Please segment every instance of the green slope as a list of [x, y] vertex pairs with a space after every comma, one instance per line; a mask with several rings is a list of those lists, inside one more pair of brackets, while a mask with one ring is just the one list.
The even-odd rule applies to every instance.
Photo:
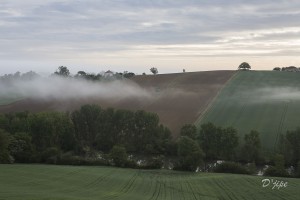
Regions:
[[18, 98], [0, 98], [0, 106], [10, 104], [18, 101], [23, 99], [25, 98], [20, 98], [22, 97]]
[[248, 133], [252, 130], [256, 130], [261, 133], [261, 137], [265, 150], [273, 150], [278, 140], [279, 134], [284, 133], [288, 130], [294, 129], [298, 126], [300, 126], [300, 93], [298, 89], [300, 86], [300, 73], [267, 71], [242, 71], [237, 73], [230, 82], [226, 85], [212, 104], [210, 108], [197, 124], [197, 126], [207, 122], [211, 122], [221, 126], [232, 126], [237, 128], [242, 139], [244, 134]]
[[292, 200], [297, 199], [300, 195], [299, 187], [300, 183], [300, 179], [291, 179], [281, 178], [277, 180], [288, 181], [288, 187], [279, 189], [273, 189], [270, 187], [262, 188], [262, 181], [263, 177], [259, 177], [242, 175], [218, 174], [208, 173], [189, 173], [160, 170], [148, 170], [150, 171], [101, 167], [85, 167], [63, 166], [39, 165], [0, 165], [0, 199], [13, 200], [70, 200], [117, 199], [125, 199], [136, 200], [147, 199], [172, 200], [183, 199], [187, 200], [200, 199], [221, 199], [225, 200], [230, 199], [235, 200], [261, 199], [272, 200], [283, 199]]

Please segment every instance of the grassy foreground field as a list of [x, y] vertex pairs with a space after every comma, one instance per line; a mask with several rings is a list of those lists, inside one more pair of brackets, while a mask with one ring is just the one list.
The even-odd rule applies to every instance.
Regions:
[[274, 190], [270, 187], [263, 188], [261, 180], [266, 177], [260, 177], [241, 175], [220, 174], [206, 173], [188, 173], [163, 170], [151, 170], [147, 171], [143, 170], [124, 169], [105, 167], [86, 167], [64, 166], [38, 165], [0, 165], [0, 200], [13, 200], [17, 199], [24, 200], [52, 200], [99, 199], [103, 200], [108, 199], [152, 199], [170, 200], [183, 199], [188, 200], [199, 199], [224, 200], [231, 199], [244, 200], [257, 199], [274, 200], [281, 199], [294, 200], [299, 198], [300, 194], [300, 179], [294, 179], [278, 178], [278, 180], [288, 181], [288, 187]]
[[211, 107], [205, 115], [195, 123], [199, 126], [203, 123], [207, 122], [211, 122], [221, 126], [232, 126], [238, 129], [241, 138], [252, 130], [256, 130], [260, 132], [263, 145], [266, 151], [267, 150], [273, 151], [276, 146], [280, 134], [284, 133], [288, 130], [292, 130], [299, 126], [300, 126], [300, 93], [299, 89], [300, 83], [300, 73], [267, 71], [242, 71], [237, 73], [227, 85], [223, 89], [213, 103]]

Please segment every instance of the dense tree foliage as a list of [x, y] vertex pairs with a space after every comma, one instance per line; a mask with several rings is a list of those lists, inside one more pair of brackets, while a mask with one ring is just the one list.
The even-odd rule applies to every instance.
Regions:
[[28, 133], [20, 132], [16, 133], [15, 133], [11, 139], [9, 146], [9, 150], [11, 155], [15, 160], [19, 162], [24, 163], [32, 162], [32, 155], [34, 154], [34, 150], [32, 142], [31, 137]]
[[178, 145], [178, 158], [179, 160], [177, 165], [176, 168], [181, 170], [194, 171], [196, 170], [198, 166], [202, 164], [204, 156], [204, 154], [202, 150], [196, 140], [194, 140], [191, 138], [186, 136], [182, 136], [179, 138]]
[[279, 71], [294, 72], [299, 72], [300, 70], [300, 68], [295, 66], [286, 66], [288, 67], [284, 67], [280, 68], [282, 67], [277, 67], [273, 68], [273, 71]]
[[0, 83], [3, 84], [7, 84], [12, 82], [13, 81], [20, 80], [25, 81], [29, 81], [37, 78], [41, 76], [36, 73], [32, 71], [30, 71], [22, 74], [19, 72], [17, 72], [13, 74], [6, 74], [2, 76], [0, 76]]
[[63, 76], [63, 77], [67, 77], [71, 74], [70, 73], [69, 69], [65, 66], [62, 66], [58, 67], [57, 71], [53, 73], [56, 75]]
[[104, 77], [102, 75], [98, 73], [98, 74], [91, 73], [87, 73], [83, 71], [78, 71], [76, 75], [73, 77], [78, 78], [89, 80], [95, 81], [100, 80]]
[[273, 71], [281, 71], [281, 68], [280, 67], [277, 67], [273, 68]]
[[[59, 164], [94, 165], [113, 165], [123, 167], [156, 168], [160, 168], [164, 163], [165, 156], [175, 165], [175, 169], [193, 171], [202, 166], [202, 162], [211, 163], [217, 160], [234, 161], [241, 161], [253, 163], [254, 168], [262, 156], [260, 139], [258, 131], [252, 131], [244, 136], [244, 141], [240, 147], [237, 130], [231, 127], [223, 128], [210, 123], [203, 124], [198, 131], [193, 124], [187, 124], [182, 127], [179, 138], [172, 139], [170, 131], [159, 123], [159, 118], [157, 114], [141, 111], [117, 110], [112, 108], [104, 109], [96, 105], [84, 105], [78, 110], [71, 112], [46, 112], [36, 113], [24, 112], [0, 114], [0, 163], [18, 162], [22, 163], [35, 162]], [[282, 155], [273, 157], [273, 165], [266, 171], [266, 175], [288, 176], [284, 166], [294, 165], [296, 177], [299, 172], [300, 166], [300, 129], [296, 129], [281, 136], [279, 150]], [[221, 165], [216, 170], [222, 172], [241, 173], [241, 166], [230, 163]], [[132, 156], [145, 159], [142, 164], [138, 164], [137, 160], [133, 160]], [[248, 172], [252, 174], [256, 171], [245, 168]]]
[[297, 130], [289, 131], [283, 135], [281, 135], [280, 141], [280, 145], [279, 150], [281, 154], [283, 154], [287, 163], [288, 164], [299, 167], [297, 163], [300, 161], [300, 128], [295, 129]]
[[242, 149], [242, 153], [243, 159], [249, 162], [256, 162], [256, 164], [259, 160], [261, 155], [261, 145], [260, 136], [259, 132], [255, 131], [252, 130], [250, 133], [245, 135], [244, 138], [244, 144]]
[[112, 159], [115, 165], [116, 166], [120, 167], [124, 167], [126, 165], [128, 158], [128, 154], [127, 156], [126, 150], [125, 148], [121, 146], [115, 145], [111, 150], [110, 155], [111, 159]]
[[[82, 70], [77, 72], [74, 76], [72, 76], [70, 71], [69, 70], [66, 66], [60, 66], [51, 76], [55, 75], [63, 78], [67, 78], [72, 79], [72, 78], [77, 79], [81, 79], [91, 81], [111, 81], [119, 79], [129, 79], [135, 76], [136, 75], [132, 72], [125, 71], [122, 73], [118, 73], [118, 72], [110, 74], [112, 76], [107, 76], [105, 72], [95, 73], [90, 73], [83, 71]], [[13, 82], [14, 81], [28, 81], [33, 80], [37, 78], [40, 78], [41, 76], [35, 72], [31, 71], [24, 73], [17, 72], [12, 74], [6, 74], [2, 76], [0, 76], [0, 83], [3, 84], [8, 84]]]
[[236, 151], [235, 151], [238, 146], [239, 142], [239, 140], [237, 132], [234, 128], [230, 127], [226, 128], [218, 127], [211, 123], [206, 123], [201, 126], [199, 136], [199, 142], [206, 156], [207, 161], [208, 160], [223, 159], [229, 160], [233, 159], [236, 155]]
[[[90, 73], [83, 71], [78, 71], [77, 74], [74, 75], [74, 78], [77, 78], [93, 81], [112, 80], [126, 78], [130, 78], [136, 75], [132, 72], [125, 71], [122, 73], [119, 72], [115, 73], [114, 73], [109, 70], [108, 72], [98, 73]], [[64, 66], [60, 66], [54, 73], [54, 75], [58, 75], [64, 77], [72, 77], [68, 68]]]
[[32, 113], [26, 112], [11, 114], [0, 114], [0, 150], [1, 162], [9, 162], [10, 155], [18, 162], [56, 162], [61, 155], [71, 151], [73, 155], [89, 156], [93, 152], [103, 152], [107, 155], [116, 144], [124, 147], [127, 153], [149, 155], [160, 155], [167, 154], [167, 149], [171, 143], [171, 133], [167, 128], [159, 124], [159, 119], [157, 114], [141, 111], [115, 110], [111, 108], [107, 109], [103, 109], [96, 105], [84, 105], [78, 110], [71, 113], [55, 112], [50, 112]]
[[238, 163], [232, 162], [222, 162], [224, 163], [217, 164], [215, 168], [214, 167], [214, 172], [221, 173], [225, 173], [242, 174], [250, 174], [250, 173], [247, 169], [247, 168]]
[[197, 136], [197, 129], [195, 125], [189, 124], [184, 125], [181, 129], [180, 134], [182, 136], [186, 136], [194, 140], [196, 140]]
[[121, 75], [126, 78], [130, 78], [135, 76], [135, 73], [126, 71]]
[[265, 175], [268, 176], [270, 176], [285, 177], [289, 176], [289, 175], [285, 169], [285, 163], [284, 156], [280, 154], [278, 154], [273, 157], [274, 166], [270, 166], [265, 172]]
[[10, 163], [11, 161], [11, 160], [8, 147], [9, 147], [10, 139], [10, 137], [8, 133], [1, 129], [0, 130], [0, 163]]
[[108, 109], [104, 110], [97, 106], [93, 105], [85, 105], [78, 111], [73, 112], [71, 116], [74, 123], [76, 137], [78, 138], [81, 148], [88, 146], [107, 153], [116, 144], [121, 144], [126, 148], [128, 152], [135, 152], [149, 154], [160, 154], [164, 152], [167, 145], [171, 138], [171, 134], [169, 130], [161, 125], [159, 125], [159, 119], [157, 114], [149, 113], [142, 111], [138, 111], [134, 112], [126, 110], [120, 110]]
[[299, 72], [300, 70], [298, 67], [293, 66], [289, 66], [287, 67], [283, 67], [282, 66], [281, 71], [294, 72]]
[[296, 176], [296, 177], [300, 178], [300, 161], [298, 161], [296, 169], [296, 174], [295, 172]]

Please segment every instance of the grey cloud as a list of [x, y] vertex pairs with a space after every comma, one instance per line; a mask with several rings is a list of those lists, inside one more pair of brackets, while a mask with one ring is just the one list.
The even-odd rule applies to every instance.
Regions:
[[[274, 41], [282, 40], [289, 43], [292, 39], [296, 39], [296, 34], [271, 34], [255, 38], [242, 38], [238, 40], [228, 40], [228, 37], [234, 37], [245, 34], [256, 34], [258, 31], [279, 28], [299, 27], [300, 23], [299, 1], [293, 0], [279, 0], [275, 2], [270, 0], [255, 0], [251, 1], [239, 0], [224, 1], [220, 0], [207, 1], [203, 0], [158, 0], [154, 1], [128, 0], [76, 0], [45, 0], [41, 1], [35, 0], [20, 1], [16, 0], [3, 0], [0, 6], [0, 36], [2, 44], [0, 50], [6, 53], [0, 54], [0, 58], [20, 58], [37, 59], [37, 55], [45, 59], [54, 59], [67, 58], [72, 59], [72, 54], [77, 56], [81, 51], [83, 55], [96, 53], [98, 57], [103, 57], [107, 54], [115, 53], [134, 57], [133, 49], [141, 45], [167, 45], [180, 44], [211, 44], [216, 49], [207, 49], [208, 53], [194, 53], [195, 49], [191, 49], [189, 55], [187, 50], [178, 48], [176, 56], [230, 56], [247, 55], [246, 49], [254, 43], [269, 44]], [[257, 54], [270, 55], [275, 52], [261, 45], [256, 47]], [[282, 46], [278, 43], [276, 54], [277, 55], [290, 49], [286, 46]], [[230, 52], [225, 51], [229, 46], [239, 49]], [[173, 52], [163, 51], [168, 55], [174, 55]], [[256, 54], [251, 51], [248, 55]], [[240, 45], [242, 41], [245, 45]]]

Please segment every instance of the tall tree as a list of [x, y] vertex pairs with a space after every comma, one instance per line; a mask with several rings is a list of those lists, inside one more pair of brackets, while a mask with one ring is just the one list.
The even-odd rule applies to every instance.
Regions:
[[82, 71], [78, 71], [76, 75], [75, 74], [75, 78], [85, 78], [87, 74], [86, 72]]
[[99, 130], [96, 136], [96, 145], [99, 150], [106, 152], [110, 151], [112, 147], [116, 144], [118, 144], [120, 138], [118, 136], [119, 133], [116, 131], [117, 127], [114, 121], [115, 110], [112, 108], [107, 108], [100, 116], [99, 114], [98, 123], [98, 130]]
[[64, 150], [70, 150], [74, 148], [75, 144], [75, 138], [73, 124], [68, 115], [64, 113], [54, 112], [46, 112], [40, 113], [30, 115], [29, 119], [30, 127], [30, 133], [32, 138], [32, 142], [36, 149], [40, 152], [44, 151], [48, 148], [55, 146]]
[[182, 136], [186, 136], [192, 138], [190, 139], [196, 140], [197, 134], [197, 130], [195, 125], [191, 124], [187, 124], [183, 126], [180, 131], [180, 135]]
[[210, 123], [206, 123], [201, 125], [199, 136], [199, 142], [206, 156], [206, 159], [210, 160], [217, 159], [218, 157], [220, 146], [219, 142], [220, 136], [220, 130], [214, 124]]
[[250, 63], [244, 62], [240, 64], [238, 68], [239, 69], [247, 70], [251, 69], [251, 66], [248, 64]]
[[60, 66], [56, 72], [54, 72], [55, 75], [64, 76], [62, 77], [67, 77], [71, 74], [70, 73], [69, 69], [65, 66]]
[[11, 162], [9, 150], [8, 148], [10, 143], [10, 135], [6, 132], [4, 130], [0, 129], [0, 163], [9, 163]]
[[226, 128], [218, 127], [211, 123], [205, 123], [207, 124], [202, 124], [200, 129], [199, 138], [200, 145], [205, 153], [206, 155], [207, 160], [213, 160], [217, 159], [232, 160], [235, 156], [236, 149], [239, 143], [239, 138], [236, 129], [229, 127]]
[[155, 76], [158, 72], [157, 68], [152, 67], [151, 69], [150, 67], [150, 70]]
[[285, 161], [284, 156], [280, 154], [276, 154], [273, 159], [275, 166], [271, 166], [265, 171], [264, 175], [269, 176], [286, 177], [290, 176], [289, 175], [285, 169]]
[[[82, 148], [86, 146], [95, 147], [96, 145], [96, 137], [100, 130], [99, 129], [99, 123], [101, 119], [102, 110], [100, 106], [96, 105], [85, 105], [81, 107], [79, 111], [74, 111], [71, 116], [74, 126], [77, 139], [80, 144]], [[104, 121], [101, 122], [104, 123]]]
[[239, 139], [238, 135], [237, 130], [231, 127], [226, 128], [222, 129], [222, 132], [220, 140], [220, 147], [221, 145], [220, 156], [221, 158], [227, 160], [232, 160], [235, 158], [236, 154], [236, 148], [238, 147], [239, 143]]
[[125, 166], [128, 159], [128, 154], [127, 156], [126, 150], [125, 148], [121, 146], [116, 145], [114, 146], [113, 147], [110, 152], [110, 157], [113, 161], [115, 165], [119, 167], [123, 167]]
[[203, 161], [204, 155], [204, 154], [198, 143], [194, 140], [186, 136], [181, 136], [178, 142], [178, 150], [179, 162], [177, 168], [182, 169], [180, 170], [194, 171], [198, 168], [197, 167], [201, 165]]
[[242, 153], [244, 159], [249, 162], [258, 162], [261, 155], [261, 145], [260, 136], [259, 132], [252, 130], [250, 133], [245, 135], [244, 138], [244, 143], [242, 151], [243, 155]]
[[280, 149], [282, 154], [284, 155], [287, 162], [288, 163], [294, 166], [296, 166], [298, 162], [299, 160], [300, 162], [300, 128], [296, 128], [298, 129], [291, 131], [287, 131], [287, 133], [286, 134], [281, 136]]

